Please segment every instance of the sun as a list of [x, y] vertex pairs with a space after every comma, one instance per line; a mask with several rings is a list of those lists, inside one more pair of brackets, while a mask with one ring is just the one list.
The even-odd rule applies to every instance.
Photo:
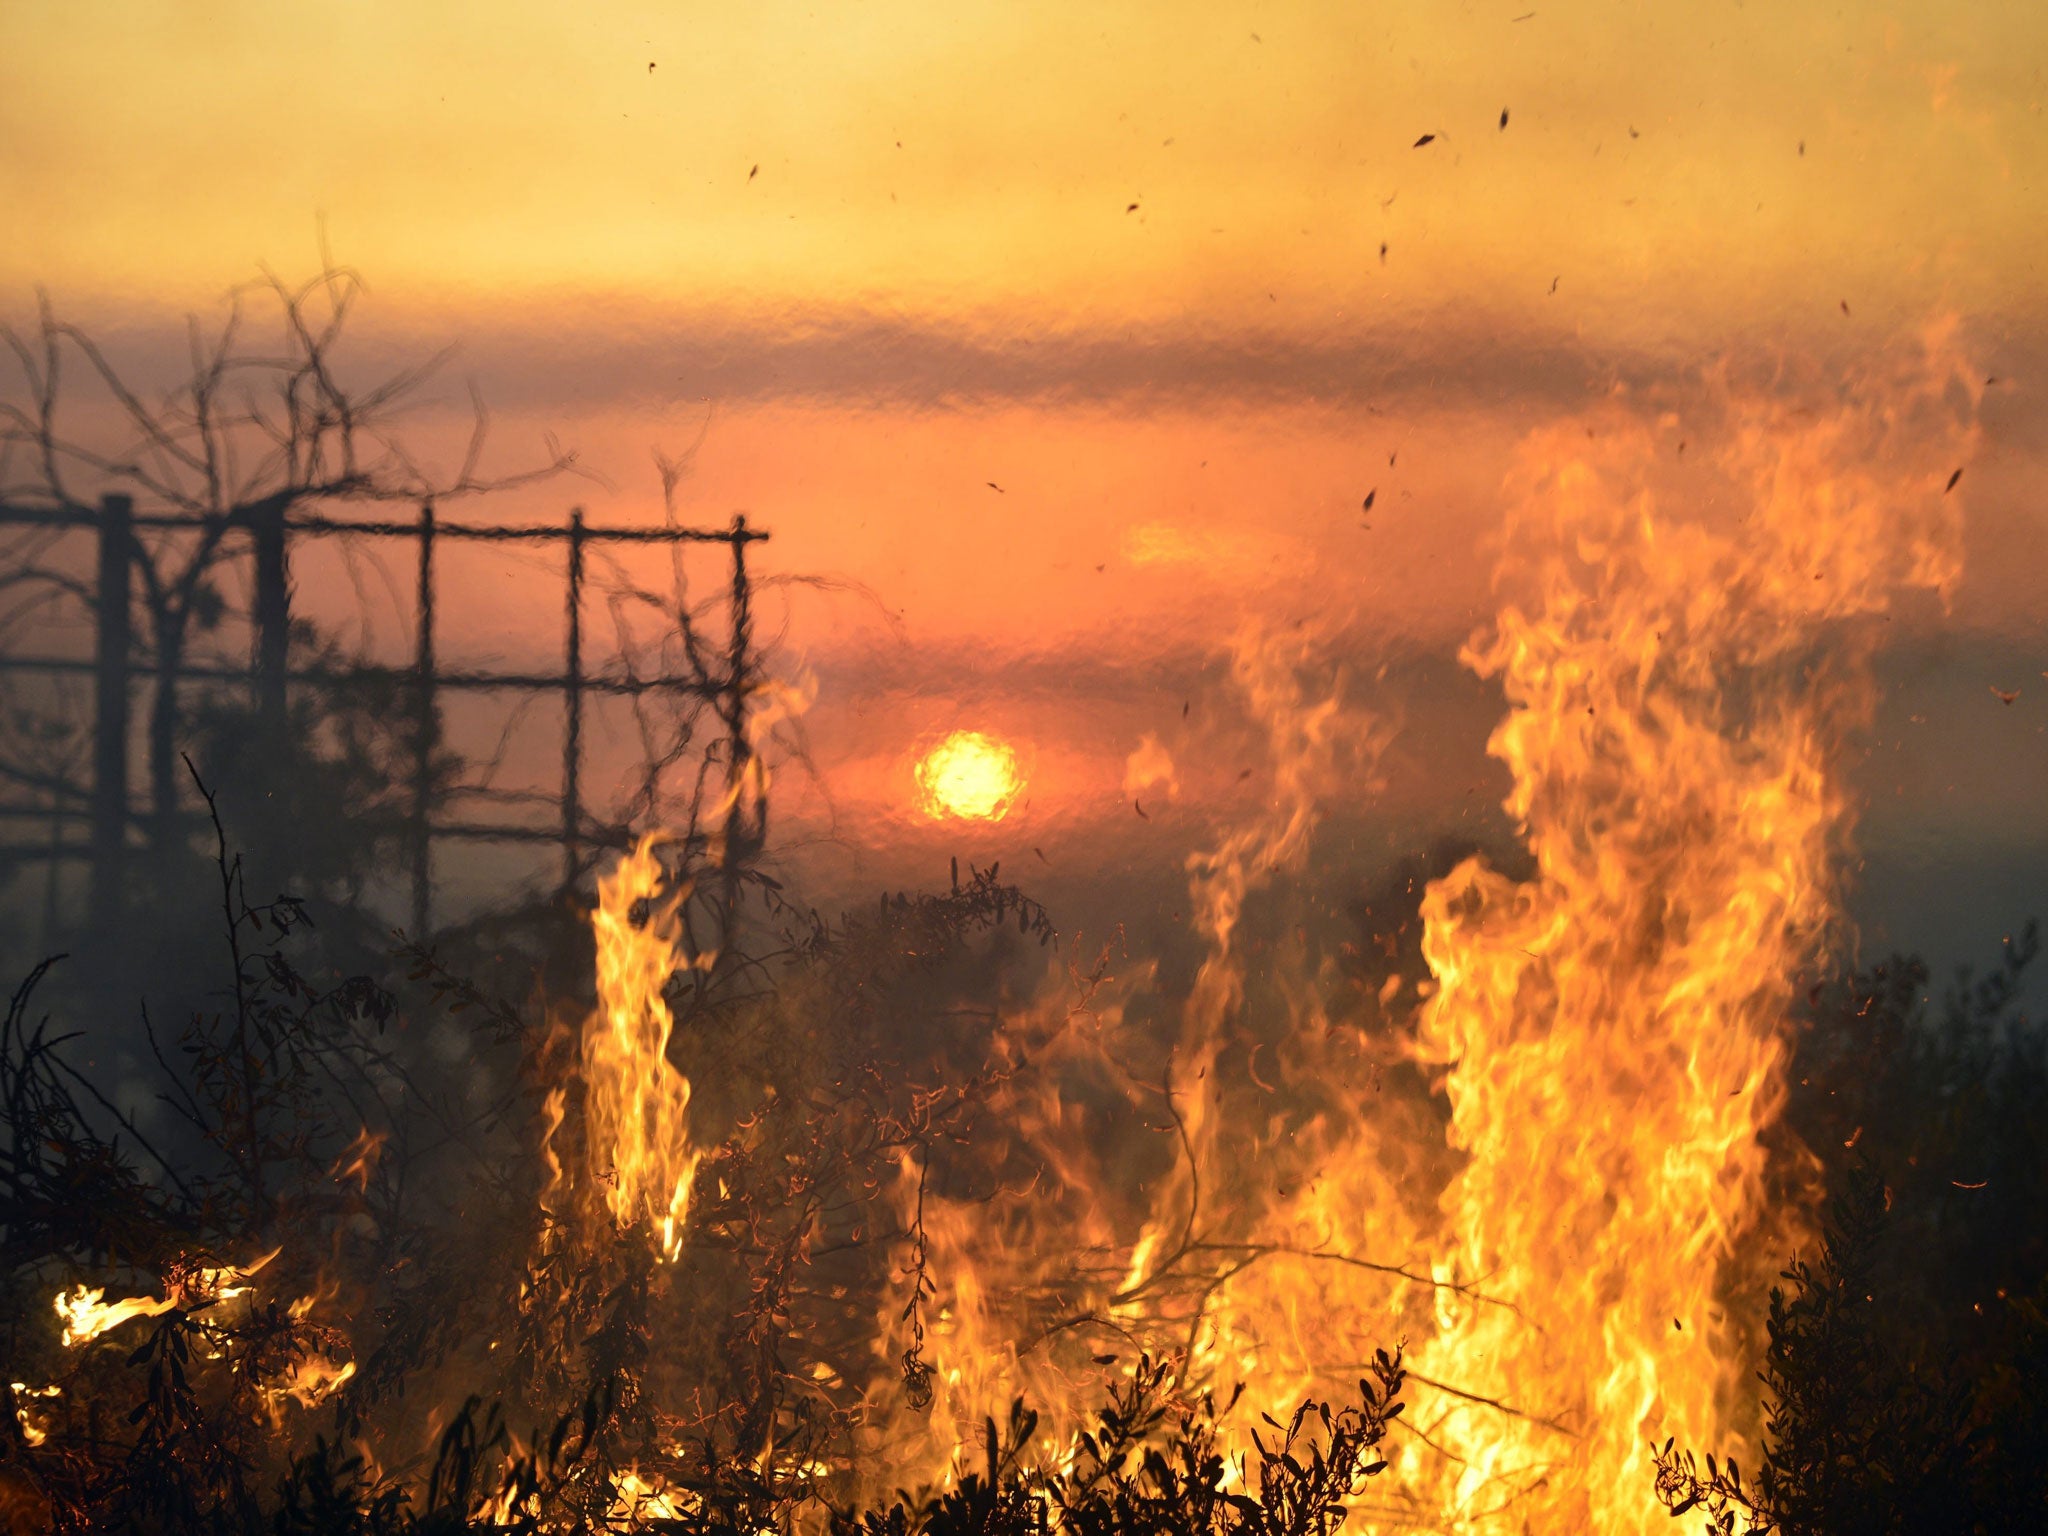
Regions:
[[1016, 750], [1007, 743], [977, 731], [955, 731], [924, 755], [915, 768], [920, 812], [936, 820], [951, 817], [970, 820], [997, 821], [1006, 815], [1023, 786]]

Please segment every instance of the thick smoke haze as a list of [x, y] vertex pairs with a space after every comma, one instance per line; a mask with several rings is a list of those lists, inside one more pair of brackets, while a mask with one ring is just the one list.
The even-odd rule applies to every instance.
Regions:
[[[888, 1529], [1165, 1529], [1147, 1501], [1102, 1524], [1055, 1490], [1128, 1491], [1123, 1438], [1183, 1448], [1138, 1470], [1215, 1533], [1325, 1529], [1353, 1506], [1379, 1529], [1631, 1531], [1736, 1519], [1705, 1484], [1817, 1434], [1829, 1448], [1791, 1474], [1878, 1483], [1885, 1511], [1964, 1507], [1904, 1461], [2016, 1488], [2038, 1443], [2040, 1034], [2025, 924], [2048, 915], [2048, 342], [2038, 191], [2048, 170], [2048, 37], [2037, 2], [1666, 0], [836, 3], [15, 0], [0, 30], [0, 970], [24, 983], [0, 1039], [8, 1287], [41, 1322], [10, 1329], [0, 1507], [34, 1474], [51, 1511], [159, 1504], [151, 1477], [282, 1531], [300, 1504], [454, 1498], [420, 1526], [547, 1517], [547, 1528]], [[1907, 1289], [1858, 1266], [1896, 1190]], [[1318, 1444], [1309, 1475], [1258, 1440], [1257, 1420]], [[878, 1512], [923, 1484], [958, 1496], [931, 1519]], [[187, 1366], [234, 1435], [197, 1427]], [[1942, 994], [2005, 959], [1967, 1008]], [[1222, 1460], [1186, 1448], [1214, 1412]], [[357, 1451], [369, 1483], [321, 1491]]]
[[[1869, 805], [1854, 879], [1868, 942], [1973, 956], [2033, 909], [2048, 826], [2043, 366], [2048, 349], [2026, 193], [2048, 161], [2039, 42], [2025, 7], [1919, 4], [1877, 13], [1685, 4], [1635, 16], [1574, 4], [1360, 12], [1345, 6], [1062, 8], [867, 6], [854, 13], [598, 5], [566, 25], [544, 7], [345, 6], [319, 21], [261, 6], [23, 8], [3, 22], [0, 195], [16, 215], [0, 269], [5, 314], [29, 322], [37, 285], [141, 381], [168, 386], [188, 355], [185, 322], [267, 261], [289, 276], [328, 251], [371, 281], [343, 363], [363, 380], [455, 347], [407, 428], [425, 461], [460, 461], [473, 385], [492, 408], [493, 460], [520, 468], [555, 434], [589, 472], [495, 499], [485, 515], [644, 525], [663, 516], [651, 451], [687, 456], [677, 515], [717, 525], [741, 508], [770, 529], [763, 610], [787, 670], [814, 678], [805, 763], [787, 763], [776, 793], [785, 854], [829, 902], [938, 878], [946, 853], [998, 858], [1095, 922], [1111, 905], [1105, 872], [1162, 889], [1250, 786], [1215, 683], [1225, 640], [1245, 625], [1318, 635], [1321, 657], [1396, 734], [1386, 777], [1342, 808], [1380, 859], [1444, 836], [1507, 836], [1484, 739], [1501, 701], [1456, 665], [1456, 649], [1486, 618], [1505, 472], [1528, 434], [1612, 409], [1669, 421], [1671, 504], [1711, 508], [1717, 492], [1683, 462], [1703, 379], [1807, 393], [1947, 316], [1984, 379], [1977, 451], [1959, 487], [1966, 565], [1947, 608], [1899, 615], [1859, 786]], [[551, 567], [462, 555], [444, 564], [443, 649], [481, 664], [547, 665]], [[976, 830], [915, 817], [908, 774], [921, 743], [954, 727], [1000, 731], [1025, 749], [1032, 783], [1011, 819]], [[297, 567], [299, 610], [366, 655], [402, 664], [409, 644], [404, 573], [307, 552]], [[501, 783], [548, 782], [547, 724], [465, 705], [450, 727], [473, 755], [502, 748]], [[1121, 787], [1125, 758], [1148, 733], [1213, 771], [1140, 820]], [[442, 869], [457, 907], [501, 893], [519, 865], [454, 851]], [[600, 789], [624, 782], [634, 740], [599, 712], [590, 744]]]

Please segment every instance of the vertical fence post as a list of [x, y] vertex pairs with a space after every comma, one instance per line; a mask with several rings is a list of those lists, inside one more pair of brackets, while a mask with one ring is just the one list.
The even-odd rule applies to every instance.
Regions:
[[128, 810], [129, 680], [132, 641], [131, 584], [133, 502], [127, 495], [109, 494], [101, 499], [98, 538], [95, 680], [94, 772], [90, 810], [91, 867], [90, 920], [95, 935], [105, 935], [116, 925], [123, 905]]
[[[290, 611], [290, 586], [284, 504], [261, 505], [254, 514], [256, 698], [260, 736], [267, 753], [279, 755], [287, 739], [286, 713]], [[281, 764], [272, 764], [267, 771], [275, 771]]]
[[435, 538], [435, 512], [431, 500], [422, 504], [417, 535], [416, 652], [414, 686], [414, 771], [410, 827], [412, 878], [412, 931], [415, 941], [426, 940], [432, 915], [432, 842], [430, 814], [433, 795], [433, 762], [438, 739], [435, 692], [435, 603], [433, 561]]
[[745, 513], [736, 513], [729, 534], [732, 549], [731, 624], [727, 675], [720, 702], [727, 734], [729, 798], [723, 848], [726, 942], [728, 949], [738, 903], [740, 870], [753, 842], [765, 829], [765, 803], [756, 798], [755, 815], [758, 826], [748, 827], [745, 800], [753, 748], [747, 732], [749, 650], [751, 635], [750, 587], [746, 564], [746, 549], [749, 537]]
[[584, 562], [584, 514], [580, 507], [570, 513], [568, 537], [564, 691], [565, 723], [562, 802], [563, 886], [567, 890], [578, 878], [580, 858], [580, 791], [582, 700], [581, 639], [581, 608]]

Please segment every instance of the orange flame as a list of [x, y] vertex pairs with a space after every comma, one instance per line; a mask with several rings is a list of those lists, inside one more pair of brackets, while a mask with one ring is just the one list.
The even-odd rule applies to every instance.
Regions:
[[598, 905], [592, 919], [597, 951], [598, 1006], [583, 1033], [581, 1069], [587, 1092], [588, 1136], [594, 1174], [607, 1184], [605, 1200], [616, 1223], [625, 1228], [645, 1219], [656, 1232], [663, 1256], [672, 1260], [679, 1252], [698, 1153], [689, 1145], [690, 1082], [666, 1060], [674, 1019], [664, 991], [679, 965], [680, 907], [686, 893], [665, 893], [667, 875], [654, 852], [661, 838], [651, 833], [599, 884]]
[[71, 1294], [60, 1293], [55, 1299], [55, 1309], [63, 1324], [61, 1342], [67, 1349], [88, 1342], [131, 1318], [160, 1316], [178, 1305], [175, 1297], [158, 1298], [150, 1297], [129, 1298], [111, 1303], [104, 1301], [104, 1288], [89, 1288], [81, 1284]]
[[613, 1502], [609, 1517], [624, 1528], [632, 1529], [647, 1521], [684, 1519], [698, 1512], [698, 1503], [693, 1497], [683, 1492], [666, 1488], [643, 1476], [635, 1466], [616, 1474], [613, 1483]]
[[[1788, 1234], [1768, 1231], [1763, 1130], [1779, 1113], [1793, 980], [1831, 936], [1838, 864], [1855, 810], [1836, 770], [1847, 735], [1868, 718], [1873, 620], [1903, 587], [1947, 588], [1958, 572], [1952, 515], [1941, 507], [1935, 469], [1899, 467], [1898, 417], [1939, 407], [1942, 368], [1880, 380], [1872, 408], [1805, 422], [1738, 403], [1720, 469], [1747, 511], [1738, 527], [1716, 529], [1668, 517], [1642, 481], [1659, 445], [1646, 426], [1614, 425], [1591, 446], [1575, 433], [1542, 434], [1529, 445], [1500, 578], [1509, 602], [1464, 657], [1482, 675], [1499, 677], [1511, 707], [1490, 745], [1514, 774], [1508, 803], [1538, 868], [1519, 882], [1469, 860], [1427, 893], [1424, 950], [1440, 987], [1422, 1015], [1421, 1055], [1447, 1067], [1451, 1143], [1467, 1160], [1446, 1193], [1442, 1273], [1485, 1282], [1516, 1309], [1445, 1305], [1417, 1368], [1472, 1395], [1444, 1405], [1437, 1439], [1464, 1463], [1450, 1508], [1462, 1517], [1507, 1502], [1536, 1524], [1634, 1531], [1654, 1521], [1650, 1441], [1740, 1443], [1747, 1428], [1748, 1345], [1723, 1310], [1731, 1292], [1747, 1316]], [[1488, 1410], [1470, 1398], [1520, 1399], [1521, 1417]], [[1952, 421], [1933, 447], [1958, 450]]]
[[164, 1297], [135, 1297], [107, 1303], [104, 1288], [90, 1288], [81, 1284], [71, 1293], [58, 1293], [53, 1306], [63, 1325], [61, 1341], [65, 1348], [79, 1347], [132, 1318], [161, 1316], [178, 1307], [238, 1298], [253, 1288], [244, 1283], [279, 1254], [278, 1248], [241, 1267], [174, 1269], [167, 1277]]
[[[1660, 1529], [1650, 1439], [1747, 1449], [1757, 1429], [1749, 1319], [1802, 1218], [1774, 1206], [1772, 1182], [1807, 1172], [1768, 1166], [1763, 1136], [1779, 1113], [1794, 978], [1838, 938], [1839, 878], [1855, 813], [1840, 767], [1872, 704], [1870, 656], [1901, 592], [1946, 593], [1959, 573], [1957, 512], [1942, 480], [1971, 450], [1974, 389], [1937, 334], [1927, 354], [1838, 389], [1831, 409], [1803, 412], [1717, 384], [1683, 499], [1665, 485], [1676, 425], [1621, 414], [1537, 434], [1525, 444], [1497, 574], [1500, 613], [1463, 659], [1503, 688], [1508, 711], [1491, 739], [1533, 872], [1518, 879], [1470, 859], [1425, 892], [1422, 1003], [1409, 1046], [1375, 1045], [1339, 1007], [1385, 1023], [1400, 980], [1345, 998], [1302, 940], [1245, 930], [1248, 898], [1306, 865], [1324, 802], [1358, 784], [1350, 747], [1369, 760], [1377, 729], [1306, 683], [1302, 657], [1256, 641], [1237, 647], [1234, 681], [1267, 735], [1274, 782], [1255, 817], [1188, 862], [1194, 922], [1208, 949], [1165, 1062], [1132, 1030], [1112, 1038], [1121, 994], [1098, 994], [1083, 1021], [1026, 1015], [1010, 1022], [1008, 1046], [1037, 1069], [1007, 1107], [1030, 1142], [1033, 1190], [966, 1205], [928, 1193], [908, 1156], [899, 1186], [937, 1288], [926, 1329], [936, 1370], [930, 1428], [898, 1423], [896, 1453], [926, 1469], [963, 1421], [1020, 1391], [1043, 1408], [1053, 1456], [1098, 1390], [1088, 1349], [1178, 1348], [1194, 1381], [1245, 1382], [1252, 1413], [1343, 1389], [1373, 1345], [1408, 1337], [1411, 1410], [1366, 1524], [1459, 1530]], [[1170, 1166], [1131, 1139], [1095, 1163], [1082, 1118], [1120, 1092], [1177, 1145]], [[1421, 1068], [1442, 1091], [1441, 1107], [1380, 1091], [1382, 1068]], [[1066, 1066], [1106, 1088], [1068, 1096], [1058, 1075]]]
[[39, 1446], [48, 1439], [48, 1429], [38, 1418], [28, 1404], [20, 1399], [52, 1399], [62, 1396], [62, 1387], [55, 1385], [33, 1388], [22, 1382], [12, 1382], [11, 1389], [17, 1401], [16, 1416], [24, 1442], [29, 1447]]
[[365, 1193], [388, 1138], [388, 1133], [373, 1132], [365, 1125], [348, 1146], [344, 1148], [329, 1174], [338, 1182], [352, 1183], [359, 1194]]
[[296, 1362], [285, 1378], [264, 1389], [274, 1403], [287, 1398], [307, 1408], [318, 1407], [355, 1376], [357, 1367], [353, 1361], [345, 1361], [338, 1364], [316, 1353]]

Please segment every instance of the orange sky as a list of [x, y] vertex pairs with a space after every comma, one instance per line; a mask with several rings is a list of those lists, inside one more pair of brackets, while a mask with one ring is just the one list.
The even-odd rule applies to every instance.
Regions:
[[[177, 318], [268, 263], [296, 275], [316, 261], [319, 230], [373, 285], [361, 339], [384, 358], [463, 344], [446, 396], [472, 373], [494, 403], [506, 463], [554, 429], [609, 480], [536, 492], [620, 521], [654, 515], [650, 446], [685, 447], [711, 417], [684, 503], [710, 519], [744, 505], [777, 531], [776, 562], [865, 582], [890, 620], [847, 598], [799, 607], [793, 639], [820, 654], [925, 657], [917, 714], [988, 658], [1075, 654], [1107, 634], [1142, 657], [1218, 637], [1243, 613], [1284, 624], [1308, 616], [1445, 648], [1481, 617], [1501, 473], [1523, 431], [1592, 406], [1618, 384], [1653, 395], [1721, 356], [1847, 361], [1951, 312], [1989, 373], [1983, 449], [1968, 481], [1970, 561], [1954, 624], [2036, 637], [2048, 629], [2042, 387], [2048, 332], [2040, 243], [2048, 152], [2048, 31], [2035, 4], [1511, 0], [1466, 4], [707, 4], [17, 0], [0, 12], [0, 312], [23, 319], [36, 283], [147, 366], [183, 345]], [[473, 620], [485, 644], [517, 645], [519, 616], [480, 599]]]
[[[15, 314], [42, 282], [72, 315], [146, 325], [205, 307], [264, 261], [295, 274], [315, 259], [317, 227], [375, 285], [370, 320], [400, 353], [459, 338], [511, 428], [555, 426], [619, 483], [618, 513], [645, 515], [647, 446], [691, 436], [707, 399], [727, 409], [703, 460], [721, 498], [748, 501], [819, 548], [820, 493], [860, 509], [851, 526], [876, 532], [872, 503], [991, 530], [1016, 513], [960, 494], [1006, 474], [1043, 489], [1034, 521], [1261, 524], [1352, 501], [1378, 408], [1412, 431], [1503, 441], [1536, 412], [1574, 409], [1619, 373], [1650, 377], [1743, 345], [1849, 353], [1952, 311], [1991, 349], [2037, 362], [2046, 352], [2038, 233], [2048, 157], [2048, 34], [2032, 5], [1655, 4], [1263, 5], [758, 4], [93, 3], [23, 1], [0, 16], [1, 297]], [[969, 574], [979, 537], [920, 573], [853, 555], [859, 575], [918, 588]], [[1270, 486], [1284, 444], [1283, 503], [1246, 506], [1231, 476]], [[1451, 477], [1483, 496], [1482, 454]]]
[[2031, 4], [1608, 3], [1022, 6], [1003, 3], [623, 4], [17, 0], [1, 22], [0, 191], [13, 215], [0, 278], [131, 300], [206, 295], [261, 261], [303, 261], [322, 212], [340, 249], [409, 307], [532, 310], [577, 293], [728, 313], [855, 309], [1016, 324], [1362, 325], [1450, 308], [1529, 317], [1559, 275], [1558, 325], [1611, 339], [1721, 334], [1732, 315], [1777, 327], [1846, 292], [1874, 319], [1941, 305], [2004, 311], [2038, 291], [2033, 241], [2045, 148], [2042, 23]]

